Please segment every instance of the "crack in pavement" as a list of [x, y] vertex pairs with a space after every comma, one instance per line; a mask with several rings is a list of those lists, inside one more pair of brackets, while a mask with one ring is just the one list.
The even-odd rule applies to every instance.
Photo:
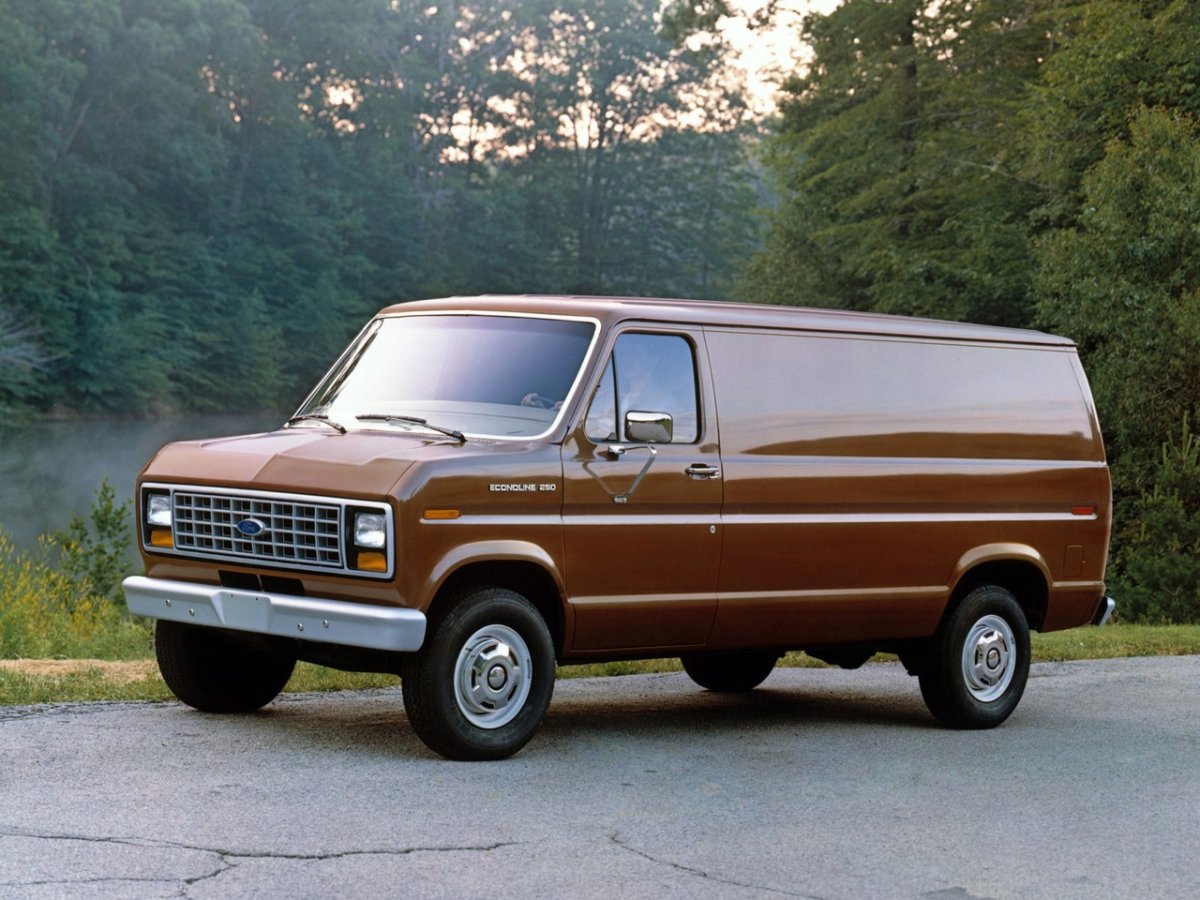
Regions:
[[720, 877], [704, 870], [659, 858], [636, 848], [620, 837], [618, 831], [608, 834], [609, 841], [622, 849], [653, 863], [669, 867], [683, 873], [701, 878], [707, 881], [759, 892], [765, 892], [783, 896], [804, 898], [804, 900], [824, 900], [817, 896], [799, 893], [765, 885], [738, 881]]
[[0, 838], [11, 837], [51, 841], [71, 841], [143, 848], [166, 848], [215, 855], [218, 863], [213, 871], [186, 878], [140, 878], [122, 877], [36, 881], [0, 882], [2, 887], [25, 887], [61, 884], [93, 884], [127, 882], [154, 883], [177, 883], [184, 886], [184, 897], [187, 888], [200, 882], [217, 878], [236, 867], [238, 863], [249, 860], [329, 861], [364, 856], [404, 856], [423, 853], [488, 852], [524, 843], [513, 841], [474, 845], [420, 845], [408, 847], [334, 851], [321, 853], [294, 853], [267, 851], [244, 851], [215, 847], [208, 847], [172, 841], [139, 837], [102, 836], [62, 833], [42, 833], [0, 826]]

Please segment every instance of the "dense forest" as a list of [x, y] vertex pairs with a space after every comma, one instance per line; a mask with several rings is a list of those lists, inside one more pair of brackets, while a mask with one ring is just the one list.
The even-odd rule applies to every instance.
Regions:
[[0, 405], [134, 412], [295, 404], [365, 317], [387, 302], [465, 292], [584, 292], [716, 296], [753, 246], [756, 193], [746, 139], [754, 125], [717, 44], [683, 45], [690, 16], [660, 17], [658, 0], [489, 0], [435, 5], [411, 0], [0, 0], [0, 120], [5, 138], [0, 165], [0, 329], [9, 363], [0, 379]]
[[801, 40], [811, 53], [781, 84], [779, 116], [757, 122], [717, 24], [732, 12], [726, 0], [469, 0], [437, 4], [398, 0], [0, 0], [0, 413], [60, 408], [144, 413], [294, 403], [367, 314], [391, 300], [484, 291], [658, 294], [860, 309], [1042, 328], [1079, 342], [1108, 439], [1118, 513], [1111, 570], [1125, 610], [1152, 619], [1200, 619], [1200, 278], [1200, 4], [1181, 0], [852, 0], [803, 20]]
[[1079, 343], [1107, 439], [1117, 510], [1110, 573], [1125, 611], [1152, 618], [1200, 620], [1200, 443], [1193, 434], [1200, 403], [1200, 4], [1186, 0], [971, 0], [967, 2], [847, 0], [831, 14], [807, 18], [803, 38], [813, 51], [812, 65], [783, 85], [783, 119], [767, 144], [766, 159], [780, 196], [762, 250], [752, 258], [740, 287], [749, 299], [853, 308], [1040, 328], [1069, 336]]

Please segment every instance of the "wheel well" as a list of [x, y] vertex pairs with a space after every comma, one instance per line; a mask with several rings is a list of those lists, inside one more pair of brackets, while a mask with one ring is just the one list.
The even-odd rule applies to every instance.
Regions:
[[468, 564], [453, 572], [440, 587], [427, 613], [432, 620], [445, 610], [455, 597], [472, 588], [485, 586], [506, 588], [515, 591], [528, 599], [542, 616], [551, 634], [557, 654], [561, 652], [564, 626], [561, 594], [553, 577], [544, 569], [532, 562], [501, 560]]
[[962, 576], [956, 586], [946, 612], [947, 617], [962, 598], [976, 588], [986, 584], [994, 584], [1005, 588], [1012, 593], [1023, 610], [1031, 629], [1036, 630], [1043, 624], [1048, 603], [1048, 588], [1044, 574], [1037, 566], [1029, 562], [1018, 560], [998, 560], [977, 565]]

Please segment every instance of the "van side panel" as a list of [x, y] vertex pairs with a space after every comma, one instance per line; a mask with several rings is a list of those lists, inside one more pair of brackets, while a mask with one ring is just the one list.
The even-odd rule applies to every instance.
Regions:
[[1065, 615], [1054, 609], [1055, 585], [1096, 598], [1101, 594], [1110, 498], [1108, 476], [1092, 411], [1077, 379], [1075, 352], [1067, 347], [738, 329], [713, 329], [707, 335], [716, 388], [725, 484], [723, 561], [712, 647], [752, 644], [794, 646], [923, 637], [934, 632], [971, 549], [996, 544], [1020, 546], [1020, 558], [1040, 560], [1051, 581], [1051, 618], [1058, 628]]

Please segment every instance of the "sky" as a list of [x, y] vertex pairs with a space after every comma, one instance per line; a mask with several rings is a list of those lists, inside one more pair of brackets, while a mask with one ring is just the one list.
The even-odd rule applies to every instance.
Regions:
[[809, 12], [827, 13], [838, 6], [842, 0], [778, 0], [778, 10], [774, 27], [766, 32], [749, 30], [749, 20], [754, 14], [768, 5], [769, 0], [729, 0], [730, 6], [741, 14], [739, 18], [723, 20], [721, 29], [734, 48], [738, 51], [747, 74], [752, 104], [757, 112], [768, 114], [775, 110], [774, 98], [781, 75], [796, 71], [806, 61], [807, 49], [800, 42], [800, 27], [803, 16]]

